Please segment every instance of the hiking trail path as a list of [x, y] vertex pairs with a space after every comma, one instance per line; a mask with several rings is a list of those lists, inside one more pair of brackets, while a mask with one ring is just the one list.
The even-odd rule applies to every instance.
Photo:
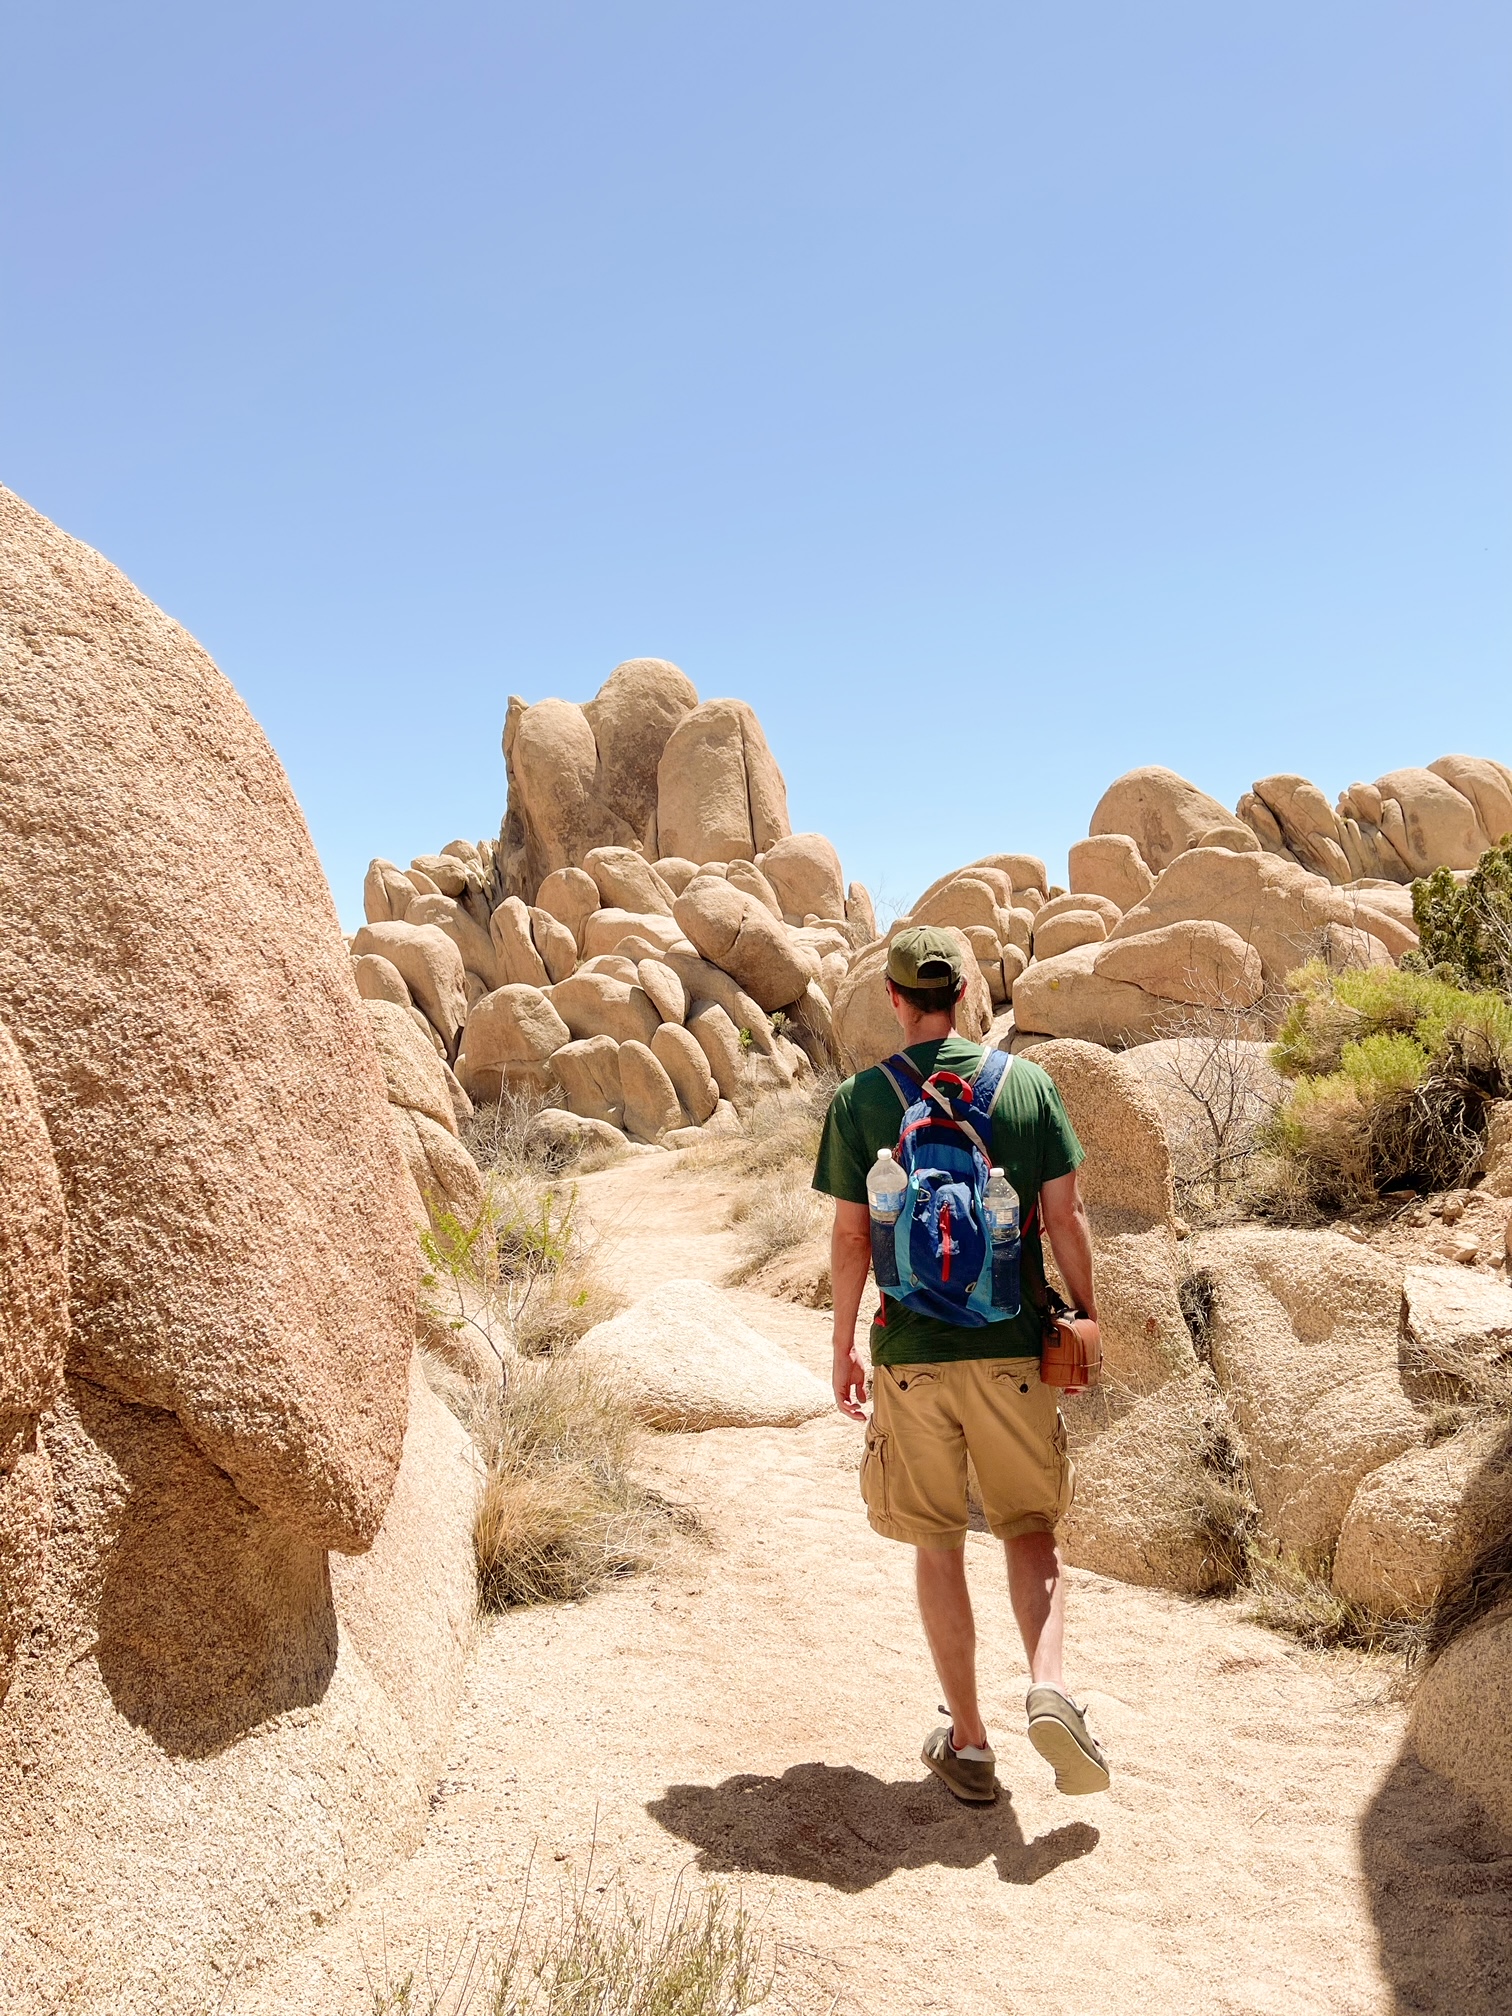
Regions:
[[[911, 1553], [870, 1533], [855, 1486], [860, 1430], [836, 1413], [795, 1430], [725, 1430], [651, 1438], [647, 1481], [698, 1511], [705, 1534], [675, 1540], [650, 1571], [577, 1602], [520, 1610], [483, 1623], [424, 1844], [300, 1951], [229, 2000], [234, 2016], [365, 2016], [384, 1982], [436, 1980], [472, 1936], [508, 1935], [525, 1886], [549, 1899], [567, 1878], [664, 1906], [676, 1887], [721, 1881], [769, 1928], [780, 1962], [767, 2016], [1164, 2016], [1388, 2016], [1426, 2010], [1485, 2016], [1512, 2008], [1512, 1876], [1469, 1810], [1404, 1754], [1392, 1663], [1306, 1650], [1243, 1619], [1238, 1602], [1186, 1600], [1070, 1570], [1068, 1677], [1111, 1753], [1113, 1791], [1097, 1798], [1063, 1799], [1023, 1733], [1026, 1679], [996, 1542], [976, 1532], [967, 1543], [986, 1715], [1006, 1792], [995, 1808], [961, 1808], [917, 1760], [939, 1696], [912, 1604]], [[630, 1299], [675, 1276], [724, 1281], [737, 1249], [724, 1221], [730, 1178], [649, 1155], [580, 1180], [580, 1199], [598, 1231], [603, 1272]], [[827, 1380], [829, 1316], [745, 1293], [741, 1313]]]

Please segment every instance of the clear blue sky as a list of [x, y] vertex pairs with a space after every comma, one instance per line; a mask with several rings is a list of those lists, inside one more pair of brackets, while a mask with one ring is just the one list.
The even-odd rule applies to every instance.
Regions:
[[1328, 791], [1456, 748], [1512, 759], [1512, 13], [1503, 0], [1006, 0], [950, 5], [411, 0], [261, 0], [257, 6], [53, 4], [10, 10], [0, 61], [2, 478], [112, 560], [201, 638], [252, 705], [287, 765], [349, 923], [365, 863], [496, 830], [505, 793], [498, 739], [508, 693], [586, 699], [622, 657], [670, 656], [705, 694], [750, 699], [786, 772], [795, 827], [828, 830], [849, 870], [901, 901], [942, 868], [991, 848], [1032, 848], [1060, 864], [1107, 781], [1138, 762], [1170, 763], [1230, 803], [1258, 774], [1299, 769]]

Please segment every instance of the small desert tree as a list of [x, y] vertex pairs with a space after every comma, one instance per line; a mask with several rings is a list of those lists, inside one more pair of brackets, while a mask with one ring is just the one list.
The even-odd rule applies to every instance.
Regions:
[[1417, 952], [1407, 954], [1402, 963], [1410, 969], [1432, 974], [1460, 988], [1472, 991], [1495, 991], [1512, 998], [1512, 837], [1511, 833], [1484, 854], [1466, 883], [1460, 884], [1446, 867], [1412, 885], [1413, 912], [1421, 943]]

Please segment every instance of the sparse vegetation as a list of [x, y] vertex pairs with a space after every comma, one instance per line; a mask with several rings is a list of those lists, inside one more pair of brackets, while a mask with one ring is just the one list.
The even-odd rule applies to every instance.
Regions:
[[434, 1226], [420, 1236], [425, 1268], [421, 1284], [448, 1328], [478, 1335], [498, 1359], [500, 1332], [516, 1352], [541, 1357], [567, 1347], [623, 1304], [597, 1273], [579, 1223], [576, 1188], [547, 1182], [497, 1163], [486, 1180], [483, 1205], [471, 1223], [442, 1208], [434, 1211]]
[[1245, 1612], [1249, 1620], [1269, 1627], [1315, 1649], [1345, 1649], [1413, 1656], [1420, 1650], [1425, 1629], [1419, 1621], [1386, 1618], [1338, 1596], [1329, 1582], [1331, 1564], [1326, 1561], [1313, 1566], [1252, 1542], [1247, 1553], [1249, 1596]]
[[834, 1073], [817, 1070], [799, 1087], [758, 1100], [745, 1116], [745, 1134], [737, 1140], [714, 1141], [693, 1151], [695, 1157], [736, 1180], [737, 1188], [729, 1206], [728, 1221], [741, 1229], [741, 1258], [731, 1277], [737, 1283], [748, 1280], [779, 1255], [797, 1248], [822, 1231], [827, 1219], [826, 1202], [811, 1190], [811, 1179], [826, 1111], [838, 1081]]
[[659, 1918], [618, 1891], [600, 1897], [585, 1877], [565, 1890], [557, 1912], [539, 1927], [527, 1919], [528, 1897], [509, 1933], [495, 1940], [476, 1934], [391, 1981], [387, 1966], [369, 1994], [372, 2016], [737, 2016], [764, 2000], [775, 1973], [770, 1941], [739, 1900], [716, 1885], [689, 1895], [679, 1890]]
[[512, 1366], [495, 1381], [469, 1390], [466, 1419], [485, 1469], [474, 1527], [481, 1604], [487, 1609], [576, 1597], [607, 1580], [645, 1567], [669, 1523], [689, 1523], [656, 1494], [636, 1484], [629, 1471], [640, 1430], [614, 1383], [601, 1369], [568, 1356]]
[[1466, 883], [1461, 884], [1447, 867], [1412, 885], [1413, 912], [1420, 939], [1419, 949], [1403, 958], [1404, 967], [1434, 976], [1460, 989], [1494, 991], [1512, 997], [1512, 836], [1508, 834], [1483, 855]]
[[1293, 997], [1271, 1056], [1293, 1084], [1263, 1136], [1259, 1166], [1248, 1187], [1250, 1200], [1261, 1215], [1303, 1220], [1369, 1208], [1388, 1190], [1441, 1190], [1464, 1184], [1480, 1158], [1489, 1104], [1512, 1091], [1512, 1002], [1497, 994], [1468, 992], [1427, 973], [1379, 967], [1336, 974], [1316, 960], [1289, 978]]
[[530, 1123], [548, 1104], [540, 1092], [506, 1089], [496, 1103], [478, 1106], [461, 1131], [464, 1143], [485, 1175], [497, 1169], [513, 1177], [558, 1176], [569, 1170], [581, 1175], [612, 1164], [624, 1151], [608, 1143], [562, 1146], [529, 1137]]

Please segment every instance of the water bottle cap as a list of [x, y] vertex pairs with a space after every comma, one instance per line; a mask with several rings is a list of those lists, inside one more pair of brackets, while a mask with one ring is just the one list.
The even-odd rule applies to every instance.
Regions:
[[880, 1161], [891, 1161], [893, 1158], [893, 1151], [887, 1147], [883, 1147], [879, 1149], [877, 1159]]
[[990, 1165], [990, 1176], [1000, 1176], [1004, 1174], [1003, 1168], [998, 1165]]

